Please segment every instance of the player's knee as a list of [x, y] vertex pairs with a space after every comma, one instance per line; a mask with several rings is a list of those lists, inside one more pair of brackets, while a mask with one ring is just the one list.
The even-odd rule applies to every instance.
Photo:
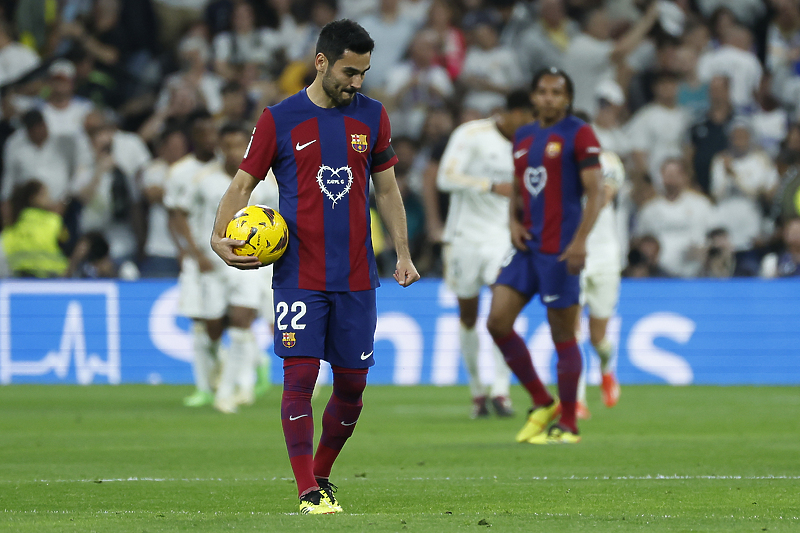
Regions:
[[491, 313], [487, 319], [487, 329], [492, 337], [495, 339], [500, 339], [510, 334], [513, 328], [513, 322], [509, 322], [505, 317], [499, 316], [496, 314]]
[[462, 314], [460, 318], [460, 323], [467, 329], [471, 329], [475, 328], [477, 321], [477, 315], [466, 315], [466, 316]]
[[361, 370], [341, 369], [336, 366], [333, 370], [334, 377], [333, 382], [333, 394], [338, 398], [347, 403], [356, 403], [360, 401], [367, 384], [367, 373], [366, 369]]

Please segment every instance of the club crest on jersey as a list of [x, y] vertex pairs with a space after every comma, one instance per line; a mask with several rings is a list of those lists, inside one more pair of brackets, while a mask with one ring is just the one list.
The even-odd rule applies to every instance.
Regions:
[[535, 168], [531, 167], [526, 168], [523, 177], [524, 184], [527, 190], [535, 197], [544, 189], [547, 181], [547, 172], [544, 166], [540, 166]]
[[282, 342], [285, 347], [290, 348], [294, 347], [296, 343], [296, 336], [295, 332], [282, 332]]
[[561, 143], [557, 142], [549, 142], [545, 148], [545, 152], [547, 156], [553, 158], [558, 156], [561, 152]]
[[351, 145], [354, 150], [359, 153], [367, 152], [368, 147], [368, 142], [366, 134], [351, 134]]
[[348, 194], [353, 182], [353, 175], [350, 167], [346, 166], [335, 169], [326, 165], [321, 165], [318, 171], [317, 177], [317, 181], [321, 191], [326, 196], [332, 201], [334, 208], [338, 201]]

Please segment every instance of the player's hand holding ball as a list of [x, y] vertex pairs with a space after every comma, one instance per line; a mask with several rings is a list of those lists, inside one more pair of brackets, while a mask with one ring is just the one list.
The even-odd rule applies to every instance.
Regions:
[[243, 269], [251, 269], [272, 264], [282, 256], [288, 245], [288, 227], [283, 217], [274, 210], [266, 206], [254, 205], [238, 211], [227, 225], [225, 238], [220, 238], [216, 235], [212, 236], [212, 247], [228, 265]]

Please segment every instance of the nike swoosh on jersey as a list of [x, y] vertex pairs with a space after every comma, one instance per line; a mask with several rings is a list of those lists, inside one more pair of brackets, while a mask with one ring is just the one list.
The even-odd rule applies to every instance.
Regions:
[[303, 415], [294, 416], [290, 416], [289, 419], [290, 421], [294, 421], [303, 417], [305, 417], [310, 416], [307, 414], [301, 414]]
[[542, 297], [542, 301], [545, 303], [549, 303], [559, 299], [560, 295], [546, 295]]
[[299, 142], [297, 142], [295, 147], [297, 151], [300, 151], [307, 147], [317, 141], [316, 140], [316, 139], [301, 145]]
[[374, 350], [366, 354], [363, 351], [361, 355], [361, 360], [365, 360], [367, 359], [373, 354]]
[[513, 153], [513, 157], [514, 159], [518, 159], [524, 156], [528, 151], [528, 149], [520, 149], [522, 150], [518, 150]]

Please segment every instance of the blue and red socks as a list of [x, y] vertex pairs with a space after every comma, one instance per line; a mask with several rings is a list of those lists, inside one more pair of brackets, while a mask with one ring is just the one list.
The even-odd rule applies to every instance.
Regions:
[[506, 363], [529, 393], [535, 406], [547, 406], [553, 402], [553, 398], [540, 380], [534, 368], [530, 353], [524, 341], [516, 332], [514, 331], [503, 337], [493, 339], [503, 355]]
[[557, 367], [559, 396], [562, 404], [562, 413], [559, 423], [573, 432], [578, 433], [576, 421], [576, 415], [577, 391], [582, 368], [582, 357], [576, 339], [555, 344], [558, 357]]
[[322, 422], [322, 433], [313, 463], [313, 473], [316, 478], [328, 478], [333, 464], [348, 438], [352, 435], [363, 406], [362, 395], [366, 386], [368, 369], [351, 369], [333, 366], [333, 392], [324, 412]]
[[294, 357], [284, 359], [284, 386], [281, 403], [281, 420], [288, 453], [300, 497], [313, 490], [317, 489], [318, 485], [313, 474], [313, 441], [314, 425], [311, 401], [320, 366], [320, 359], [306, 357]]

